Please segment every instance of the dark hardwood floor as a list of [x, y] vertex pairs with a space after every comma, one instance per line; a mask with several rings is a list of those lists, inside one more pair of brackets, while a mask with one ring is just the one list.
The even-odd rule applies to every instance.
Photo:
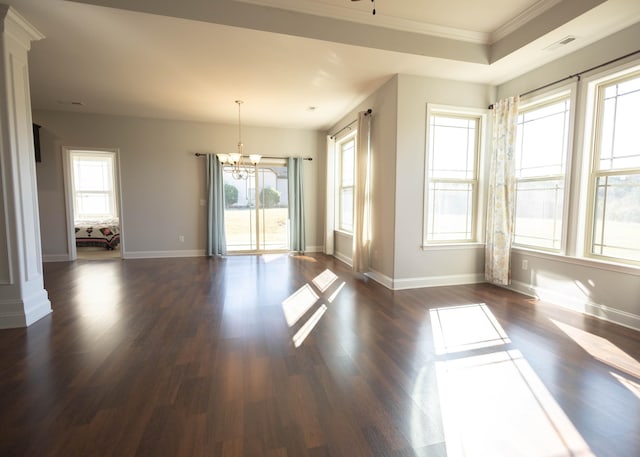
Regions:
[[108, 261], [45, 264], [45, 283], [55, 312], [28, 328], [0, 331], [0, 456], [268, 456], [272, 457], [335, 456], [476, 456], [487, 457], [640, 456], [640, 333], [535, 301], [487, 284], [394, 291], [355, 276], [341, 263], [325, 256], [276, 256]]

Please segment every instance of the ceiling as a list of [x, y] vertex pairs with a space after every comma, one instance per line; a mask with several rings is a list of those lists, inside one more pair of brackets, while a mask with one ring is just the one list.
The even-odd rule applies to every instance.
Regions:
[[[372, 1], [327, 0], [121, 0], [0, 0], [12, 6], [46, 37], [33, 43], [29, 59], [33, 108], [222, 123], [237, 123], [236, 99], [243, 99], [242, 124], [326, 130], [395, 74], [404, 73], [497, 85], [640, 21], [639, 0], [381, 0], [375, 0], [376, 15], [372, 15]], [[568, 35], [577, 39], [566, 46], [553, 46]]]

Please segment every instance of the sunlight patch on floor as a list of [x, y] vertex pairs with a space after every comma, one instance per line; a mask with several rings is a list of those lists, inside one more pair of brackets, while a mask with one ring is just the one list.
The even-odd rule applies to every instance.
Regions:
[[636, 396], [640, 399], [640, 384], [617, 374], [613, 372], [610, 372], [611, 376], [613, 377]]
[[326, 269], [312, 280], [312, 283], [322, 292], [326, 291], [333, 283], [338, 277], [330, 270]]
[[282, 306], [287, 324], [291, 327], [316, 303], [319, 297], [313, 289], [307, 284], [306, 284], [299, 289], [282, 302]]
[[506, 344], [511, 342], [505, 332], [485, 304], [472, 304], [468, 305], [431, 309], [430, 313], [436, 350], [436, 354], [444, 354], [480, 348]]
[[347, 284], [343, 281], [329, 297], [327, 300], [330, 303], [332, 303], [343, 288], [343, 287]]
[[320, 320], [328, 308], [323, 303], [296, 333], [293, 337], [293, 341], [296, 348], [300, 346], [311, 332], [315, 326]]
[[593, 357], [601, 362], [638, 378], [640, 378], [640, 363], [621, 349], [606, 339], [588, 332], [552, 319], [550, 319], [555, 325], [577, 344]]
[[438, 382], [448, 456], [482, 457], [489, 456], [554, 457], [568, 456], [593, 456], [587, 444], [519, 351], [510, 350], [452, 360], [438, 362]]
[[[448, 457], [518, 456], [523, 457], [588, 457], [593, 455], [588, 445], [519, 350], [511, 348], [511, 340], [485, 303], [434, 309], [430, 311], [437, 356], [435, 366], [437, 389], [437, 399], [432, 399], [431, 404], [440, 404], [441, 419]], [[428, 386], [415, 385], [414, 392], [428, 392]], [[417, 408], [423, 408], [418, 402], [424, 395], [413, 396]], [[427, 377], [421, 375], [415, 382], [424, 382]], [[417, 447], [424, 443], [419, 441], [412, 444]]]
[[[293, 327], [319, 300], [319, 296], [308, 282], [282, 302], [282, 306], [286, 321], [289, 327]], [[307, 337], [313, 330], [322, 317], [328, 309], [324, 303], [319, 306], [304, 324], [302, 324], [292, 338], [293, 343], [296, 348], [300, 347]], [[326, 292], [339, 277], [329, 269], [326, 269], [316, 276], [311, 282], [321, 293]], [[329, 304], [332, 302], [345, 285], [343, 281], [336, 289], [328, 299]]]
[[286, 257], [289, 254], [279, 253], [274, 253], [272, 254], [263, 254], [260, 256], [263, 263], [267, 264], [273, 261]]

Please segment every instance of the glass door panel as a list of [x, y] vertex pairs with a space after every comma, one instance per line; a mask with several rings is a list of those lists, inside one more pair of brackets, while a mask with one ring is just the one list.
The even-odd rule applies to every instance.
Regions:
[[229, 170], [224, 170], [225, 202], [225, 232], [228, 252], [257, 252], [281, 250], [287, 250], [289, 246], [288, 213], [288, 189], [287, 166], [262, 165], [256, 166], [256, 172], [245, 179], [236, 179]]
[[258, 194], [259, 244], [261, 250], [287, 250], [289, 245], [288, 234], [288, 190], [287, 167], [282, 166], [259, 167], [258, 178], [259, 190]]
[[235, 179], [230, 171], [224, 170], [223, 174], [224, 178], [225, 206], [225, 231], [227, 247], [227, 251], [255, 251], [257, 247], [256, 241], [255, 176], [249, 176], [248, 179]]

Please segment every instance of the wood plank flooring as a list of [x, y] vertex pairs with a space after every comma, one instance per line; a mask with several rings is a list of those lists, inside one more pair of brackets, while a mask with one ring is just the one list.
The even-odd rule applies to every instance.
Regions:
[[45, 264], [45, 283], [55, 312], [27, 329], [0, 330], [0, 456], [266, 456], [270, 457], [371, 456], [475, 456], [486, 457], [639, 456], [640, 448], [640, 336], [637, 332], [532, 300], [521, 295], [487, 284], [394, 291], [352, 274], [342, 263], [324, 255], [302, 256], [273, 255], [257, 257], [90, 261]]

